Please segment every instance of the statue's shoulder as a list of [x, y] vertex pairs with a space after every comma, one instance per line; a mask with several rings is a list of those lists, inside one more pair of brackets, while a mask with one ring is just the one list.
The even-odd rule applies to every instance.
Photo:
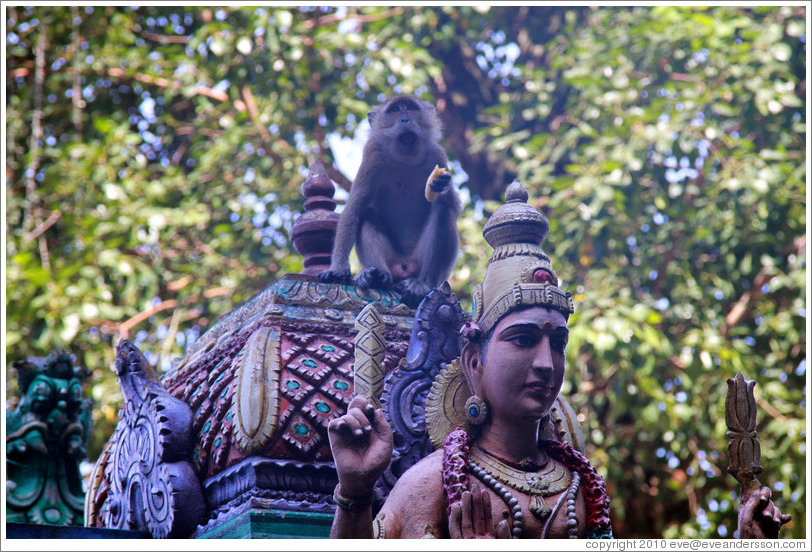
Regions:
[[426, 538], [428, 533], [437, 538], [444, 531], [445, 509], [445, 500], [442, 483], [442, 469], [443, 451], [439, 450], [425, 457], [407, 470], [398, 480], [388, 497], [379, 516], [385, 527], [386, 537], [415, 538]]
[[412, 486], [416, 485], [421, 486], [434, 486], [434, 490], [442, 491], [442, 476], [443, 450], [435, 450], [435, 451], [422, 459], [407, 470], [401, 477], [396, 485]]

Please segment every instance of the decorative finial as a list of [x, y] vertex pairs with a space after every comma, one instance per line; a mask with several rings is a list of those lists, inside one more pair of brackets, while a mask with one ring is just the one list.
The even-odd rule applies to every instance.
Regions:
[[516, 178], [508, 187], [505, 193], [505, 199], [506, 203], [527, 202], [529, 198], [529, 194], [522, 184]]
[[545, 239], [549, 230], [549, 224], [544, 216], [528, 204], [528, 192], [518, 180], [514, 180], [512, 184], [507, 188], [505, 195], [506, 203], [498, 208], [486, 223], [483, 231], [483, 235], [488, 243], [495, 249], [508, 244], [523, 243], [528, 243], [540, 246]]
[[335, 190], [322, 162], [317, 159], [310, 166], [308, 177], [301, 187], [305, 200], [304, 207], [305, 211], [294, 223], [291, 233], [291, 238], [295, 248], [304, 257], [303, 261], [304, 269], [301, 274], [315, 276], [321, 272], [328, 269], [331, 261], [331, 254], [339, 215], [334, 212], [336, 205], [332, 198]]

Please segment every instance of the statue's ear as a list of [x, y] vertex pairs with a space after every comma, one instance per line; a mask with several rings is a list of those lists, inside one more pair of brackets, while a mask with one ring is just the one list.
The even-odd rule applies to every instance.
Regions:
[[460, 366], [469, 388], [472, 394], [478, 395], [480, 390], [480, 381], [482, 374], [483, 365], [482, 360], [482, 344], [474, 342], [468, 342], [463, 347], [459, 360]]

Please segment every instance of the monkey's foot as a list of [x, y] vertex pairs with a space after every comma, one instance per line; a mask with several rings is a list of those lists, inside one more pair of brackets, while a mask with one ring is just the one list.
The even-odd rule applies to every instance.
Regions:
[[402, 302], [411, 308], [417, 308], [425, 296], [431, 291], [431, 287], [423, 281], [414, 278], [410, 278], [400, 282], [395, 286], [395, 290], [400, 294]]
[[355, 281], [357, 287], [364, 289], [387, 289], [391, 287], [392, 283], [392, 277], [389, 272], [370, 266], [371, 267], [366, 267], [360, 272]]
[[333, 271], [330, 270], [319, 273], [318, 277], [319, 281], [323, 283], [344, 283], [349, 284], [353, 282], [353, 278], [351, 273], [349, 270], [343, 271]]

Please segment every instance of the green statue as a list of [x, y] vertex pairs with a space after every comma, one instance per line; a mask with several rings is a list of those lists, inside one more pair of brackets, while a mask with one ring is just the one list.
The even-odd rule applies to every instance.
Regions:
[[57, 525], [83, 525], [84, 495], [79, 465], [85, 454], [85, 448], [90, 431], [92, 400], [82, 398], [82, 385], [89, 375], [85, 369], [75, 365], [75, 357], [66, 351], [58, 350], [45, 357], [31, 357], [11, 364], [17, 371], [21, 400], [15, 409], [6, 411], [6, 448], [8, 480], [6, 490], [7, 502], [6, 521], [11, 522]]

